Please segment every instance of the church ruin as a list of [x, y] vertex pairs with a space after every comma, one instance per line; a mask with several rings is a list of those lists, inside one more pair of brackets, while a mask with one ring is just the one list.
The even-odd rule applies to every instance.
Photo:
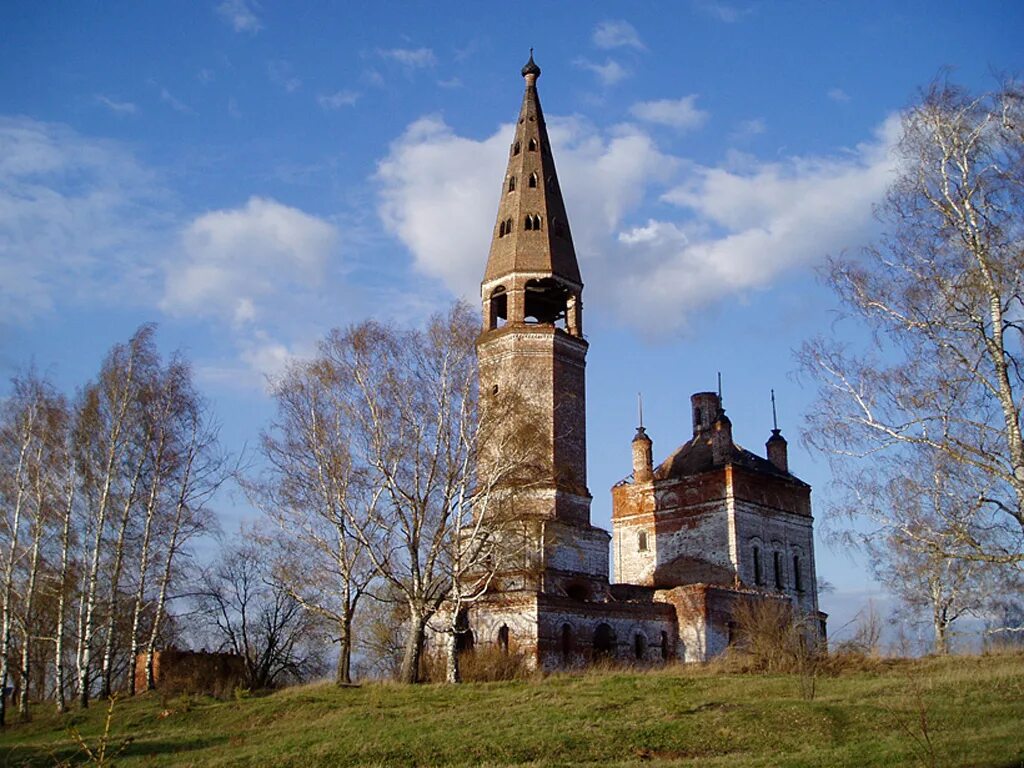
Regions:
[[[483, 328], [477, 342], [482, 407], [505, 387], [522, 391], [540, 416], [544, 459], [529, 490], [515, 497], [516, 515], [531, 526], [537, 566], [520, 579], [497, 579], [491, 595], [469, 607], [463, 621], [469, 644], [508, 648], [512, 642], [545, 670], [578, 665], [600, 657], [654, 662], [672, 660], [703, 661], [725, 650], [734, 634], [733, 608], [739, 600], [785, 600], [823, 632], [825, 617], [818, 610], [809, 486], [789, 472], [786, 439], [774, 428], [762, 457], [737, 445], [718, 393], [701, 392], [691, 397], [692, 436], [655, 467], [651, 439], [641, 425], [632, 441], [632, 473], [613, 488], [612, 534], [591, 524], [586, 469], [585, 368], [588, 343], [583, 335], [583, 284], [536, 86], [540, 71], [532, 56], [523, 70], [525, 91], [511, 147], [482, 287]], [[614, 569], [609, 569], [609, 543], [614, 551]]]

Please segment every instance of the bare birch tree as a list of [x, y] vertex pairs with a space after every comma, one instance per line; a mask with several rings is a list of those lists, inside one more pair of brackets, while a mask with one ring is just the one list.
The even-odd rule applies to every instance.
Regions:
[[852, 481], [864, 461], [890, 455], [895, 473], [914, 451], [931, 452], [966, 478], [958, 505], [946, 505], [937, 518], [905, 532], [919, 550], [1020, 568], [1024, 560], [1024, 440], [1021, 417], [1024, 392], [1024, 100], [1018, 83], [1007, 82], [996, 92], [975, 96], [942, 82], [934, 84], [903, 118], [896, 177], [878, 214], [887, 233], [860, 258], [838, 258], [830, 262], [829, 281], [851, 313], [873, 331], [870, 347], [861, 353], [827, 337], [813, 340], [801, 350], [802, 368], [819, 383], [819, 395], [807, 421], [806, 440], [833, 457], [834, 474]]
[[[154, 365], [155, 351], [152, 326], [142, 326], [126, 345], [115, 345], [105, 360], [97, 381], [86, 387], [77, 413], [76, 436], [88, 510], [88, 529], [91, 535], [91, 545], [80, 611], [79, 649], [77, 656], [79, 704], [87, 708], [91, 695], [91, 682], [97, 606], [101, 596], [100, 570], [104, 553], [104, 540], [109, 518], [118, 500], [128, 496], [123, 470], [127, 458], [129, 467], [133, 435], [133, 418], [137, 413], [141, 382]], [[111, 595], [110, 611], [114, 610], [112, 590], [107, 590]]]
[[[365, 548], [380, 545], [378, 508], [384, 488], [371, 484], [365, 471], [353, 463], [350, 446], [352, 435], [347, 402], [331, 368], [320, 360], [293, 363], [273, 387], [278, 416], [262, 438], [262, 452], [269, 468], [259, 481], [246, 484], [251, 497], [278, 526], [275, 577], [286, 591], [307, 610], [315, 612], [336, 628], [339, 650], [335, 679], [339, 685], [352, 683], [353, 620], [360, 601], [376, 574]], [[354, 535], [350, 519], [363, 519], [362, 537]]]
[[[383, 497], [367, 517], [356, 515], [349, 520], [354, 532], [366, 546], [366, 554], [385, 583], [384, 594], [400, 597], [408, 617], [400, 677], [403, 682], [417, 683], [428, 623], [448, 601], [466, 602], [481, 597], [503, 560], [498, 554], [515, 541], [515, 531], [501, 515], [495, 489], [514, 485], [508, 481], [524, 460], [523, 452], [507, 451], [504, 462], [487, 463], [488, 477], [482, 477], [477, 453], [479, 422], [475, 346], [478, 324], [474, 313], [463, 305], [456, 305], [449, 314], [432, 317], [425, 330], [401, 331], [372, 322], [333, 332], [321, 346], [321, 357], [330, 370], [348, 410], [351, 459], [364, 471], [371, 487], [379, 488]], [[448, 630], [454, 644], [459, 606], [450, 604]], [[369, 530], [386, 532], [388, 537], [372, 545]]]

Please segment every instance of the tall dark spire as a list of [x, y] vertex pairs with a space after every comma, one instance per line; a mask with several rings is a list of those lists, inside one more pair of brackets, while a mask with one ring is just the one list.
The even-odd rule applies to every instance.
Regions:
[[500, 279], [512, 273], [545, 273], [578, 286], [582, 283], [561, 191], [536, 85], [541, 69], [534, 61], [531, 49], [530, 59], [521, 71], [526, 85], [503, 183], [484, 282]]

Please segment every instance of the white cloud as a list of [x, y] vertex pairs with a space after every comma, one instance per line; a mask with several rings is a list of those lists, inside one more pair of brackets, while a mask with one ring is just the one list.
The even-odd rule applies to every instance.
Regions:
[[252, 0], [225, 0], [215, 7], [217, 12], [236, 32], [247, 32], [253, 35], [260, 30], [263, 26], [255, 12], [260, 6]]
[[150, 301], [152, 272], [167, 239], [169, 202], [154, 175], [139, 165], [129, 151], [117, 143], [85, 137], [66, 126], [21, 118], [0, 117], [0, 322], [25, 322], [56, 307], [100, 301], [127, 305]]
[[735, 5], [714, 0], [693, 0], [693, 4], [696, 10], [709, 16], [725, 23], [736, 23], [754, 11], [751, 7], [740, 8]]
[[669, 126], [681, 130], [687, 130], [699, 128], [708, 120], [709, 113], [696, 107], [696, 93], [679, 99], [666, 99], [635, 103], [630, 109], [630, 113], [638, 119], [648, 122]]
[[192, 114], [193, 112], [192, 108], [182, 102], [171, 94], [167, 89], [162, 87], [161, 90], [160, 97], [161, 101], [167, 104], [176, 111], [183, 114]]
[[344, 106], [354, 106], [359, 98], [359, 93], [348, 90], [342, 90], [331, 94], [322, 94], [317, 97], [318, 104], [325, 110], [337, 110]]
[[598, 24], [593, 31], [592, 40], [595, 46], [602, 49], [612, 49], [622, 47], [630, 47], [639, 50], [645, 50], [645, 46], [641, 40], [636, 30], [629, 22], [622, 20], [608, 20]]
[[846, 103], [850, 101], [850, 97], [842, 88], [834, 87], [827, 90], [827, 97], [833, 101], [840, 103]]
[[260, 318], [266, 308], [315, 287], [323, 276], [328, 259], [335, 247], [338, 235], [334, 226], [316, 217], [269, 199], [253, 197], [241, 208], [214, 211], [198, 216], [185, 229], [182, 235], [183, 262], [169, 265], [161, 308], [172, 314], [191, 314], [226, 318], [239, 327]]
[[603, 85], [608, 86], [614, 85], [626, 78], [630, 73], [620, 64], [616, 61], [608, 58], [603, 64], [591, 61], [584, 58], [579, 58], [574, 61], [575, 66], [591, 72], [595, 74]]
[[[889, 119], [871, 140], [835, 157], [795, 157], [769, 163], [748, 155], [731, 155], [721, 167], [702, 166], [661, 152], [651, 137], [637, 126], [619, 126], [603, 133], [582, 120], [549, 118], [548, 125], [576, 246], [592, 304], [604, 305], [636, 328], [666, 332], [686, 327], [689, 313], [729, 297], [770, 285], [792, 269], [817, 262], [826, 254], [863, 244], [876, 232], [871, 210], [893, 178], [891, 152], [899, 127], [896, 117]], [[475, 298], [496, 214], [511, 125], [480, 141], [460, 137], [436, 116], [412, 123], [379, 164], [380, 214], [386, 227], [410, 249], [418, 270], [439, 278], [457, 295]], [[668, 213], [631, 223], [646, 204], [659, 202]]]
[[437, 60], [431, 48], [422, 47], [415, 49], [405, 49], [401, 48], [389, 49], [382, 49], [378, 50], [378, 54], [383, 58], [392, 60], [397, 62], [405, 67], [412, 69], [432, 67], [435, 66]]
[[138, 111], [134, 103], [127, 101], [119, 101], [105, 95], [99, 94], [95, 96], [96, 102], [104, 106], [116, 114], [125, 114], [123, 115], [134, 114]]
[[268, 62], [268, 72], [271, 82], [290, 93], [294, 92], [302, 86], [302, 81], [298, 77], [294, 75], [293, 70], [289, 62], [281, 60]]
[[764, 119], [759, 117], [739, 122], [730, 136], [734, 141], [746, 141], [753, 137], [764, 133], [767, 127]]

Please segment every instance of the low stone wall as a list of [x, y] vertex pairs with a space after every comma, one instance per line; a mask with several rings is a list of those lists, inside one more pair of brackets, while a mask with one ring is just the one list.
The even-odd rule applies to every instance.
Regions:
[[[167, 692], [202, 693], [217, 696], [225, 696], [244, 683], [245, 677], [244, 659], [236, 654], [201, 652], [173, 649], [167, 649], [155, 652], [153, 662], [155, 689]], [[147, 691], [146, 654], [139, 654], [135, 661], [135, 689], [138, 694]]]

